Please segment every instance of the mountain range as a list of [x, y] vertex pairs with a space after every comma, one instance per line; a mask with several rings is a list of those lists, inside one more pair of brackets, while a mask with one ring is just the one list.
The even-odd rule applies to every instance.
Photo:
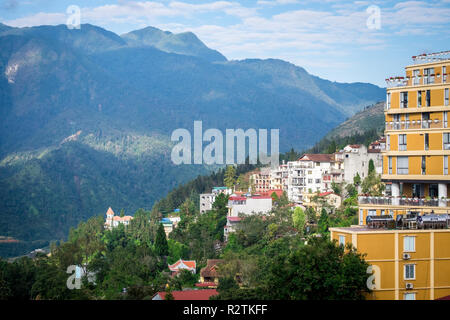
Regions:
[[[0, 236], [12, 237], [21, 241], [16, 251], [29, 249], [25, 243], [65, 238], [69, 227], [94, 214], [103, 214], [109, 206], [131, 212], [140, 207], [147, 208], [177, 185], [216, 168], [198, 165], [174, 166], [170, 160], [171, 145], [170, 133], [179, 127], [192, 131], [194, 120], [203, 120], [203, 128], [217, 128], [223, 132], [228, 128], [255, 128], [280, 129], [280, 150], [284, 151], [292, 147], [301, 150], [312, 145], [334, 127], [365, 106], [384, 99], [385, 90], [369, 83], [340, 83], [328, 81], [312, 75], [302, 68], [281, 60], [267, 59], [228, 60], [218, 51], [209, 48], [191, 32], [176, 34], [151, 27], [119, 35], [96, 26], [83, 24], [80, 29], [69, 30], [65, 25], [15, 28], [0, 24], [0, 184], [0, 214], [3, 222], [0, 226]], [[0, 243], [0, 254], [14, 251]]]

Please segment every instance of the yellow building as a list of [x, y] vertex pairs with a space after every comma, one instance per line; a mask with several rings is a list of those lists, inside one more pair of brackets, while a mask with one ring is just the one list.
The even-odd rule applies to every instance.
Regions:
[[383, 158], [382, 180], [389, 188], [386, 196], [381, 197], [359, 196], [359, 225], [348, 228], [330, 228], [331, 238], [337, 240], [340, 244], [351, 243], [362, 253], [366, 253], [366, 260], [371, 266], [375, 283], [370, 299], [435, 299], [450, 295], [450, 211], [448, 163], [450, 152], [450, 130], [448, 123], [450, 76], [447, 72], [450, 68], [450, 51], [413, 57], [414, 63], [406, 68], [406, 77], [398, 77], [386, 79], [388, 83], [385, 116], [386, 149], [382, 150]]
[[386, 79], [388, 83], [385, 113], [386, 125], [385, 131], [386, 141], [386, 150], [383, 150], [383, 166], [382, 179], [391, 189], [391, 194], [387, 197], [359, 197], [360, 210], [359, 215], [360, 225], [364, 225], [367, 215], [376, 215], [391, 214], [395, 218], [397, 214], [404, 214], [412, 210], [424, 213], [433, 211], [437, 213], [449, 213], [449, 189], [450, 177], [448, 167], [448, 157], [450, 153], [450, 128], [448, 124], [450, 77], [448, 73], [450, 68], [450, 52], [445, 53], [424, 55], [413, 57], [414, 64], [406, 67], [406, 77], [399, 77]]
[[342, 244], [352, 243], [361, 253], [367, 253], [365, 260], [372, 266], [375, 285], [372, 292], [367, 298], [381, 300], [433, 300], [450, 295], [450, 229], [416, 229], [412, 230], [386, 229], [372, 229], [365, 226], [357, 226], [346, 228], [330, 228], [331, 238]]

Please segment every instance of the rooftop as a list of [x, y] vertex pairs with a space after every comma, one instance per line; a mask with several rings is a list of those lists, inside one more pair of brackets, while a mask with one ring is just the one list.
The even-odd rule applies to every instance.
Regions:
[[[210, 297], [218, 294], [218, 291], [215, 289], [202, 289], [198, 290], [194, 290], [176, 291], [172, 291], [172, 294], [174, 298], [174, 300], [209, 300]], [[165, 300], [166, 292], [158, 292], [154, 295], [153, 299], [155, 299], [158, 295], [161, 300]]]
[[304, 154], [297, 160], [300, 161], [305, 161], [324, 162], [335, 162], [333, 154]]

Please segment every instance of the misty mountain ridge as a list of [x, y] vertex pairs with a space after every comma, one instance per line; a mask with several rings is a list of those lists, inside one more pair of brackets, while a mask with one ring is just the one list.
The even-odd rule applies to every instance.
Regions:
[[186, 128], [192, 132], [194, 120], [202, 120], [204, 129], [251, 128], [280, 129], [280, 152], [292, 148], [303, 150], [311, 146], [330, 130], [364, 107], [384, 99], [385, 90], [372, 84], [331, 82], [309, 74], [305, 69], [278, 59], [252, 59], [228, 61], [223, 55], [207, 47], [192, 33], [175, 34], [150, 27], [134, 31], [121, 36], [96, 26], [83, 24], [80, 29], [69, 30], [65, 25], [16, 28], [0, 25], [0, 181], [3, 187], [0, 193], [1, 215], [0, 236], [11, 236], [23, 241], [48, 241], [67, 234], [68, 228], [87, 216], [102, 213], [111, 205], [129, 212], [141, 207], [149, 208], [172, 188], [212, 169], [205, 166], [174, 166], [170, 160], [171, 143], [170, 136], [176, 128]]

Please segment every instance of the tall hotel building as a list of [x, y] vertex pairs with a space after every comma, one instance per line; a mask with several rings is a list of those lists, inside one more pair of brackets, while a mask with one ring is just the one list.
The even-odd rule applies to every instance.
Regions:
[[448, 126], [450, 77], [450, 52], [433, 53], [413, 57], [413, 64], [406, 67], [406, 77], [395, 77], [386, 79], [388, 85], [385, 112], [385, 122], [386, 150], [383, 150], [383, 162], [382, 181], [386, 183], [388, 191], [384, 197], [359, 196], [359, 225], [348, 228], [331, 228], [331, 237], [342, 244], [350, 242], [361, 252], [367, 254], [366, 261], [373, 266], [376, 282], [371, 298], [376, 299], [435, 299], [450, 295], [450, 199], [450, 177], [448, 168], [450, 152], [450, 127]]

